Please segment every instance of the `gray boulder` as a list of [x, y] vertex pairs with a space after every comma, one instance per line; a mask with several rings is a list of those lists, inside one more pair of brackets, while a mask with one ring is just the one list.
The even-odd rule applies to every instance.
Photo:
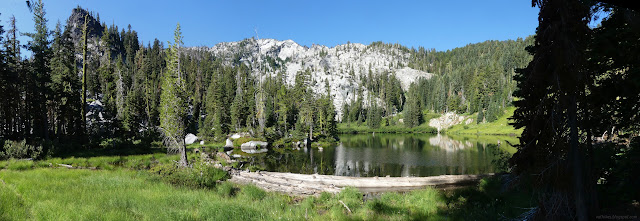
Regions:
[[195, 135], [190, 133], [186, 135], [185, 140], [185, 144], [192, 144], [199, 138]]
[[250, 141], [245, 143], [244, 142], [241, 146], [241, 149], [244, 150], [254, 150], [258, 149], [265, 148], [268, 146], [268, 143], [263, 141]]
[[223, 147], [233, 147], [233, 143], [231, 139], [227, 138], [225, 142], [225, 146]]

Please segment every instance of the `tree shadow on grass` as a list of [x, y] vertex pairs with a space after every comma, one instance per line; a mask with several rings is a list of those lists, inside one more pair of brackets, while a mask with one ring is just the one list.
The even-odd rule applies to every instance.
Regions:
[[166, 148], [152, 148], [148, 146], [136, 145], [132, 145], [127, 148], [125, 147], [118, 147], [98, 148], [82, 150], [77, 150], [60, 152], [52, 156], [55, 157], [65, 158], [72, 157], [82, 157], [86, 158], [106, 156], [120, 156], [139, 155], [150, 154], [163, 153], [167, 153]]
[[508, 188], [504, 185], [505, 179], [508, 175], [500, 176], [482, 179], [476, 187], [468, 187], [451, 190], [446, 190], [441, 193], [448, 206], [438, 211], [441, 216], [449, 217], [454, 220], [511, 220], [517, 218], [534, 207], [537, 201], [533, 197], [531, 189], [519, 187], [521, 189]]

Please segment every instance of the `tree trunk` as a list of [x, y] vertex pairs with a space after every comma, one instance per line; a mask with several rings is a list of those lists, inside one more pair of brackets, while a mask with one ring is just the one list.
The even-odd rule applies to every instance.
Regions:
[[186, 167], [189, 165], [187, 160], [186, 145], [183, 137], [181, 140], [182, 140], [180, 143], [181, 147], [180, 145], [179, 155], [180, 153], [180, 160], [179, 165], [182, 167]]
[[570, 142], [570, 167], [572, 168], [573, 178], [573, 188], [575, 200], [576, 214], [578, 220], [588, 220], [588, 212], [586, 203], [584, 183], [584, 166], [583, 151], [579, 150], [578, 141], [577, 114], [577, 108], [576, 95], [574, 94], [570, 96], [569, 109]]

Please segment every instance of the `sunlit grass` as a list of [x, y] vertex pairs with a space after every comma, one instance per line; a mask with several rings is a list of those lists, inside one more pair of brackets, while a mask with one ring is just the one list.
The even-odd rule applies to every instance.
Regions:
[[[508, 118], [512, 117], [516, 107], [508, 107], [503, 115], [494, 122], [477, 124], [475, 121], [469, 125], [463, 124], [456, 125], [446, 130], [446, 134], [467, 134], [490, 135], [501, 135], [518, 136], [522, 133], [522, 129], [516, 130], [513, 126], [509, 125], [510, 120]], [[478, 114], [473, 114], [475, 115], [471, 115], [472, 119], [476, 118]]]
[[[483, 220], [505, 215], [513, 217], [522, 212], [522, 207], [528, 206], [524, 192], [517, 193], [501, 192], [499, 182], [492, 180], [484, 180], [476, 187], [461, 190], [445, 191], [429, 188], [403, 193], [385, 193], [366, 198], [356, 188], [348, 188], [335, 195], [324, 193], [317, 197], [294, 197], [266, 191], [252, 185], [240, 185], [227, 182], [223, 182], [211, 188], [190, 188], [157, 181], [152, 174], [124, 169], [104, 170], [77, 170], [42, 168], [28, 170], [3, 170], [0, 175], [0, 219], [5, 220], [189, 220], [303, 220], [445, 220], [470, 219]], [[482, 217], [493, 212], [497, 213], [487, 217]]]

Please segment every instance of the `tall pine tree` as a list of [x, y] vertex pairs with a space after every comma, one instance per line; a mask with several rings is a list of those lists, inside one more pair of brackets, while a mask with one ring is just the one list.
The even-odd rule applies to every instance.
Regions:
[[185, 132], [186, 126], [185, 124], [188, 106], [185, 91], [185, 85], [180, 69], [180, 47], [182, 43], [182, 35], [179, 22], [174, 33], [174, 43], [170, 45], [166, 58], [167, 67], [165, 72], [162, 85], [162, 92], [160, 102], [160, 124], [164, 137], [164, 142], [168, 149], [180, 153], [180, 166], [188, 166], [185, 143], [184, 139], [186, 135]]

